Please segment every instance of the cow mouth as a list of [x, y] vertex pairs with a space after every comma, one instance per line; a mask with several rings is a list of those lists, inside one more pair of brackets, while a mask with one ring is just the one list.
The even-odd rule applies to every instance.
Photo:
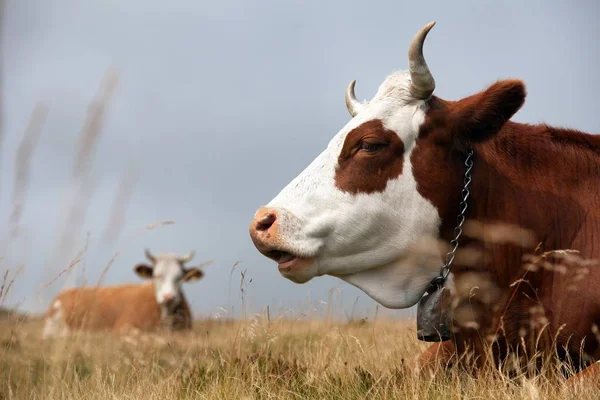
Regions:
[[294, 264], [299, 258], [296, 256], [288, 252], [280, 250], [272, 250], [265, 254], [269, 258], [277, 262], [280, 271], [289, 271]]
[[313, 264], [314, 258], [312, 257], [306, 257], [298, 256], [292, 253], [282, 250], [272, 250], [263, 254], [275, 261], [278, 265], [278, 270], [283, 276], [296, 281], [297, 275], [303, 273], [309, 265]]

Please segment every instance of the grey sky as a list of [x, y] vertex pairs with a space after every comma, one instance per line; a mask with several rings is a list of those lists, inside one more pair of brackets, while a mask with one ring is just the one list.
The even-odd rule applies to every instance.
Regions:
[[[72, 284], [75, 278], [61, 279], [42, 291], [39, 287], [61, 271], [85, 242], [86, 231], [91, 233], [85, 265], [87, 278], [94, 284], [116, 251], [120, 253], [106, 275], [104, 283], [139, 282], [131, 268], [144, 258], [144, 246], [154, 251], [197, 252], [196, 262], [215, 259], [202, 281], [184, 287], [196, 315], [222, 313], [217, 307], [240, 307], [240, 271], [247, 269], [246, 303], [254, 310], [270, 305], [271, 310], [292, 309], [306, 311], [308, 302], [327, 301], [330, 288], [342, 288], [335, 296], [349, 309], [358, 295], [363, 313], [373, 312], [374, 303], [361, 292], [333, 278], [318, 278], [304, 285], [296, 285], [279, 276], [275, 264], [256, 253], [246, 230], [256, 208], [267, 202], [324, 148], [329, 140], [349, 119], [342, 97], [350, 79], [357, 79], [357, 97], [369, 99], [389, 72], [407, 67], [407, 47], [416, 30], [431, 20], [438, 21], [425, 43], [425, 55], [437, 82], [436, 95], [455, 100], [484, 88], [498, 78], [513, 77], [524, 79], [530, 94], [515, 120], [550, 123], [600, 133], [598, 101], [600, 48], [600, 5], [594, 1], [464, 1], [459, 3], [444, 1], [262, 1], [224, 0], [217, 2], [128, 0], [7, 0], [3, 32], [3, 94], [4, 132], [0, 176], [0, 217], [9, 221], [16, 150], [35, 104], [43, 100], [49, 107], [48, 117], [33, 162], [22, 223], [23, 235], [10, 242], [5, 228], [1, 235], [5, 256], [1, 270], [26, 266], [17, 280], [9, 304], [20, 304], [25, 310], [41, 311], [64, 284]], [[78, 240], [69, 256], [52, 266], [52, 261], [79, 134], [89, 105], [95, 96], [105, 70], [111, 66], [119, 72], [119, 85], [110, 103], [90, 174], [96, 185], [81, 230], [72, 232]], [[119, 181], [131, 165], [139, 174], [120, 235], [115, 243], [101, 243]], [[175, 224], [140, 233], [144, 226], [162, 220], [175, 220]], [[236, 260], [243, 262], [236, 268], [230, 286], [230, 269]]]

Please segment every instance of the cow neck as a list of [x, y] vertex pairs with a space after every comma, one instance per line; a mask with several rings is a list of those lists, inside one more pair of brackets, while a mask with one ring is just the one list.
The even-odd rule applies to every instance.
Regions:
[[473, 149], [469, 147], [464, 164], [465, 168], [461, 198], [458, 209], [458, 213], [454, 230], [454, 235], [450, 241], [451, 248], [446, 257], [445, 262], [440, 271], [440, 275], [432, 280], [429, 284], [424, 295], [418, 304], [417, 311], [417, 336], [419, 340], [430, 342], [439, 342], [449, 340], [451, 336], [450, 320], [451, 318], [448, 307], [448, 290], [444, 287], [459, 246], [459, 240], [462, 234], [462, 228], [465, 221], [465, 214], [468, 208], [469, 186], [472, 180], [471, 172], [473, 168]]
[[461, 198], [458, 209], [458, 213], [456, 219], [456, 224], [454, 228], [454, 235], [450, 242], [451, 249], [446, 256], [445, 262], [441, 269], [440, 275], [432, 280], [428, 287], [427, 292], [431, 293], [444, 286], [450, 272], [451, 266], [455, 258], [459, 245], [459, 240], [463, 232], [462, 228], [465, 221], [465, 217], [468, 207], [468, 199], [470, 195], [469, 187], [471, 183], [472, 179], [473, 159], [474, 153], [473, 149], [469, 147], [464, 163], [465, 169], [463, 183], [463, 187], [461, 193]]
[[[553, 128], [546, 125], [530, 125], [508, 122], [495, 138], [473, 145], [475, 157], [475, 169], [471, 183], [467, 219], [482, 224], [483, 230], [462, 236], [459, 248], [479, 251], [483, 257], [474, 264], [467, 264], [458, 257], [452, 264], [452, 274], [459, 280], [464, 272], [483, 273], [481, 279], [491, 279], [491, 283], [502, 291], [510, 303], [523, 302], [514, 296], [517, 291], [536, 296], [553, 287], [556, 274], [548, 273], [542, 268], [536, 274], [524, 269], [524, 256], [535, 254], [539, 255], [554, 250], [577, 249], [583, 259], [596, 259], [600, 257], [600, 246], [594, 246], [594, 241], [589, 238], [600, 233], [600, 181], [597, 176], [600, 171], [600, 137], [566, 129]], [[428, 180], [422, 175], [417, 177], [423, 195], [437, 206], [442, 217], [439, 237], [449, 244], [455, 236], [456, 215], [460, 202], [460, 179], [465, 153], [454, 150], [446, 157], [433, 146], [421, 146], [421, 152], [415, 152], [412, 159], [416, 163], [424, 163], [428, 156], [437, 156], [439, 176]], [[491, 241], [486, 238], [486, 224], [508, 225], [517, 229], [511, 240]], [[448, 310], [441, 307], [431, 314], [442, 301], [434, 298], [433, 305], [421, 308], [435, 318]], [[527, 288], [512, 283], [527, 280]], [[415, 173], [430, 170], [426, 168], [415, 168]], [[425, 133], [423, 140], [429, 140]]]
[[[484, 262], [479, 267], [491, 273], [497, 286], [507, 287], [523, 275], [523, 255], [563, 249], [578, 249], [583, 258], [597, 258], [600, 254], [600, 248], [581, 233], [597, 231], [600, 215], [598, 204], [600, 160], [600, 139], [582, 133], [540, 125], [534, 126], [508, 122], [496, 138], [473, 146], [476, 158], [476, 169], [470, 189], [468, 219], [483, 224], [503, 224], [527, 231], [529, 235], [521, 236], [516, 230], [514, 241], [496, 243], [477, 236], [463, 236], [461, 247], [472, 246], [484, 252]], [[443, 239], [447, 241], [452, 238], [452, 213], [447, 211]], [[452, 271], [472, 270], [473, 266], [458, 265], [455, 261]]]

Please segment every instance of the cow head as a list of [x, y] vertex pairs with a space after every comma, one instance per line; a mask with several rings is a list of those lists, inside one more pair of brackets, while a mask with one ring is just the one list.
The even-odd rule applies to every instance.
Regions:
[[184, 282], [189, 282], [198, 280], [202, 278], [204, 274], [199, 268], [186, 268], [185, 263], [190, 262], [194, 255], [194, 251], [187, 255], [179, 256], [172, 254], [164, 254], [156, 256], [152, 255], [148, 249], [145, 252], [150, 264], [141, 263], [135, 266], [134, 270], [140, 277], [153, 280], [156, 299], [157, 303], [161, 306], [169, 308], [174, 307], [180, 303], [182, 298], [181, 284]]
[[354, 94], [354, 80], [346, 91], [346, 105], [352, 118], [330, 142], [325, 150], [269, 203], [257, 211], [250, 226], [250, 235], [257, 249], [264, 255], [276, 261], [283, 276], [297, 283], [304, 283], [316, 276], [329, 275], [338, 277], [360, 288], [383, 305], [392, 308], [405, 308], [414, 305], [422, 296], [429, 282], [439, 274], [442, 263], [440, 235], [443, 224], [455, 224], [462, 181], [465, 144], [474, 145], [492, 138], [521, 106], [526, 95], [522, 82], [515, 80], [499, 81], [483, 92], [455, 102], [445, 101], [433, 96], [435, 82], [423, 55], [423, 43], [434, 23], [429, 23], [415, 35], [408, 52], [409, 71], [393, 73], [382, 83], [373, 99], [368, 102], [358, 102]]

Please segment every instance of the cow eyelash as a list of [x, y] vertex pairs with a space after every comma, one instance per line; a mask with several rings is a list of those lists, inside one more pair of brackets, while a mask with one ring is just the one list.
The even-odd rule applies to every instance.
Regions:
[[385, 146], [385, 143], [377, 143], [361, 142], [359, 145], [359, 150], [363, 150], [367, 152], [372, 152], [376, 151]]

